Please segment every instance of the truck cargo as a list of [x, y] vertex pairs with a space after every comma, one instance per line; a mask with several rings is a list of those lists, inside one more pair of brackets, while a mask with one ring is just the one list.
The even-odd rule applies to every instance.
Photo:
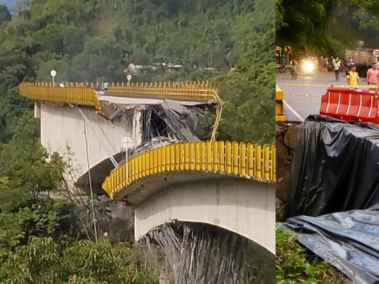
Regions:
[[361, 49], [356, 49], [354, 50], [350, 49], [346, 49], [345, 52], [345, 61], [346, 65], [352, 58], [355, 65], [357, 67], [357, 71], [361, 77], [366, 77], [367, 73], [367, 71], [371, 66], [373, 63], [377, 62], [375, 57], [374, 57], [372, 53], [374, 49], [373, 49], [359, 48]]

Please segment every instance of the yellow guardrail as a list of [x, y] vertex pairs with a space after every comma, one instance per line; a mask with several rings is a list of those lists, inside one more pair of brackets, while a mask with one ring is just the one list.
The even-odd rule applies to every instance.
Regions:
[[67, 86], [63, 87], [55, 86], [51, 83], [21, 83], [19, 86], [19, 93], [23, 96], [27, 97], [34, 100], [48, 101], [53, 102], [70, 103], [74, 104], [83, 105], [93, 106], [96, 110], [101, 111], [101, 106], [97, 95], [93, 89], [88, 87], [82, 87], [82, 88]]
[[183, 175], [187, 171], [197, 171], [229, 175], [239, 177], [258, 180], [264, 182], [276, 182], [276, 146], [248, 143], [242, 143], [226, 141], [205, 142], [188, 142], [172, 144], [153, 149], [132, 158], [122, 164], [111, 172], [109, 176], [103, 182], [102, 187], [108, 194], [112, 198], [120, 190], [139, 179], [164, 172], [183, 171]]
[[[211, 140], [216, 141], [218, 127], [221, 122], [222, 111], [224, 104], [219, 97], [217, 93], [217, 89], [210, 86], [207, 81], [190, 82], [186, 82], [166, 82], [144, 83], [110, 83], [107, 88], [106, 95], [113, 96], [152, 99], [165, 99], [194, 101], [213, 102], [218, 103], [215, 122], [212, 127]], [[85, 83], [85, 84], [69, 82], [64, 83], [64, 87], [60, 87], [50, 83], [39, 82], [37, 83], [21, 83], [19, 86], [19, 91], [21, 95], [36, 100], [77, 104], [94, 106], [101, 113], [101, 106], [97, 95], [94, 90], [95, 88], [104, 89], [104, 83], [99, 84], [95, 83]]]
[[287, 119], [285, 115], [284, 114], [283, 106], [284, 94], [282, 90], [276, 84], [276, 121], [287, 121]]
[[212, 87], [205, 81], [198, 82], [184, 82], [180, 83], [174, 82], [130, 83], [111, 83], [108, 87], [107, 94], [112, 96], [133, 97], [141, 98], [162, 99], [182, 100], [191, 101], [220, 102], [221, 101], [217, 94], [217, 89]]

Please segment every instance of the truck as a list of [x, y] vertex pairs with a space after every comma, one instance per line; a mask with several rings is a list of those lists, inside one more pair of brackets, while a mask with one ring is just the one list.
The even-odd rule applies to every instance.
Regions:
[[366, 77], [368, 69], [370, 68], [373, 63], [377, 62], [375, 57], [374, 57], [372, 53], [374, 49], [366, 48], [360, 48], [356, 49], [346, 49], [345, 52], [345, 65], [347, 65], [350, 61], [350, 59], [353, 59], [353, 61], [357, 69], [358, 74], [362, 77]]

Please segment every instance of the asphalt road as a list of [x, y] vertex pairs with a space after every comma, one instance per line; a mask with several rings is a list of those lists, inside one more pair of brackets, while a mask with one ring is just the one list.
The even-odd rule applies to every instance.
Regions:
[[[340, 73], [340, 80], [336, 82], [334, 72], [322, 72], [316, 71], [313, 76], [306, 76], [303, 72], [298, 72], [298, 76], [297, 79], [292, 79], [291, 73], [287, 71], [286, 73], [276, 73], [276, 83], [284, 91], [284, 113], [286, 116], [288, 121], [302, 121], [310, 115], [313, 114], [319, 114], [319, 112], [321, 101], [321, 97], [292, 96], [293, 94], [322, 95], [326, 93], [327, 87], [309, 86], [297, 86], [285, 85], [288, 84], [304, 84], [327, 85], [347, 85], [347, 81], [345, 73]], [[365, 80], [360, 79], [361, 86], [366, 84]]]

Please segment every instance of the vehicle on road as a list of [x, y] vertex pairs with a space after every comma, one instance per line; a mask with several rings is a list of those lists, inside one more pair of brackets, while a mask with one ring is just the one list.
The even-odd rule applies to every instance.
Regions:
[[376, 58], [374, 57], [372, 53], [374, 49], [372, 48], [360, 48], [356, 49], [346, 49], [345, 52], [345, 62], [350, 62], [350, 59], [352, 59], [357, 69], [357, 74], [358, 72], [359, 76], [366, 77], [367, 72], [370, 68], [372, 64], [372, 63], [376, 62]]
[[311, 61], [306, 61], [303, 63], [302, 70], [306, 76], [312, 76], [314, 73], [315, 68], [315, 64]]

